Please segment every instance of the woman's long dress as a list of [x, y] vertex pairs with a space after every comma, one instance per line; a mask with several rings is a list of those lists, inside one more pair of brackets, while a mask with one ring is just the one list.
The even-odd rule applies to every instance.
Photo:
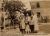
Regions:
[[21, 27], [19, 28], [24, 29], [25, 29], [25, 19], [23, 19], [25, 18], [21, 19], [20, 25]]

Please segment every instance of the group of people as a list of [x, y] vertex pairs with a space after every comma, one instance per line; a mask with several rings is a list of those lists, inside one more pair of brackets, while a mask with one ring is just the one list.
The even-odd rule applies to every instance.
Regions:
[[[26, 33], [24, 32], [28, 33], [32, 32], [30, 33], [37, 32], [39, 31], [38, 20], [37, 13], [32, 13], [30, 17], [28, 13], [27, 12], [26, 17], [23, 12], [16, 11], [15, 15], [14, 13], [15, 17], [15, 20], [13, 21], [15, 21], [14, 26], [17, 26], [15, 24], [18, 24], [19, 26], [20, 31], [23, 33]], [[3, 21], [4, 23], [4, 19], [3, 17]], [[5, 24], [8, 23], [7, 21]], [[8, 17], [7, 14], [6, 16]], [[8, 12], [8, 14], [9, 14], [9, 13]], [[5, 16], [5, 18], [6, 18], [6, 17]], [[3, 26], [3, 23], [2, 24]]]
[[16, 11], [16, 16], [20, 22], [19, 24], [19, 28], [22, 33], [26, 32], [27, 33], [28, 33], [32, 32], [30, 33], [36, 32], [36, 34], [39, 30], [38, 21], [37, 13], [32, 13], [30, 17], [28, 13], [27, 12], [26, 17], [23, 12], [20, 12]]

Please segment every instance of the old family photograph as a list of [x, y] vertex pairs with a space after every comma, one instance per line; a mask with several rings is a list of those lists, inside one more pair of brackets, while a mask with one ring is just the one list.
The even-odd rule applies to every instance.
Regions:
[[[0, 1], [0, 33], [4, 32], [5, 33], [5, 32], [9, 32], [10, 31], [11, 34], [11, 31], [13, 32], [12, 30], [14, 30], [16, 34], [18, 32], [22, 33], [22, 34], [30, 34], [33, 33], [34, 34], [34, 33], [38, 33], [38, 32], [50, 33], [50, 1], [33, 1], [33, 0], [2, 0]], [[18, 31], [16, 32], [16, 31]], [[12, 34], [12, 35], [14, 35]], [[47, 29], [48, 29], [48, 30]], [[11, 30], [11, 31], [10, 31]]]

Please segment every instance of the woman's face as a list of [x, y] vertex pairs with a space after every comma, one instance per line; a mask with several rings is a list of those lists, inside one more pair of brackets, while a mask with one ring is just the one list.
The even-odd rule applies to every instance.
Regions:
[[29, 16], [27, 13], [26, 16]]

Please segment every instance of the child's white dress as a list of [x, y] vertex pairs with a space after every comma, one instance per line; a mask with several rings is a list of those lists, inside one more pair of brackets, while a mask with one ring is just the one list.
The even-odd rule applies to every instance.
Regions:
[[31, 32], [30, 27], [29, 29], [29, 25], [26, 25], [26, 27], [25, 31], [27, 32]]

